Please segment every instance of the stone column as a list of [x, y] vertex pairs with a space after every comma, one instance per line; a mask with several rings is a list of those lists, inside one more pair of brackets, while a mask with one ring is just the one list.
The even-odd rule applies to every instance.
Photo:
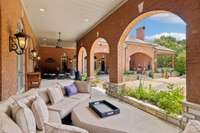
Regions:
[[183, 104], [184, 108], [183, 121], [185, 123], [186, 123], [190, 120], [199, 120], [200, 122], [200, 105], [199, 104], [191, 103], [193, 102], [184, 101]]
[[124, 61], [123, 63], [124, 58], [125, 58], [123, 54], [124, 54], [123, 49], [124, 51], [123, 45], [110, 45], [112, 46], [110, 50], [110, 54], [109, 59], [110, 57], [109, 66], [109, 70], [110, 74], [109, 72], [110, 81], [107, 86], [108, 87], [106, 91], [107, 94], [114, 97], [118, 97], [120, 90], [125, 89], [125, 84], [121, 82], [123, 82], [123, 77]]
[[125, 84], [123, 83], [113, 83], [109, 82], [108, 85], [108, 89], [107, 87], [106, 93], [111, 96], [118, 98], [120, 96], [120, 92], [122, 92], [122, 90], [126, 88]]

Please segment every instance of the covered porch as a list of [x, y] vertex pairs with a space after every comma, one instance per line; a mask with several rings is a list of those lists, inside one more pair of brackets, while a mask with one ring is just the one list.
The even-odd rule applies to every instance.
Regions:
[[[1, 0], [0, 5], [0, 32], [0, 41], [1, 45], [0, 56], [0, 106], [1, 104], [0, 112], [7, 115], [14, 125], [16, 124], [11, 115], [9, 105], [13, 102], [17, 102], [12, 97], [26, 97], [34, 95], [34, 100], [39, 96], [36, 94], [45, 88], [44, 104], [47, 112], [51, 109], [56, 112], [56, 116], [58, 120], [59, 129], [63, 130], [61, 120], [69, 114], [81, 114], [78, 118], [84, 118], [85, 124], [87, 129], [87, 119], [90, 123], [89, 128], [95, 132], [94, 127], [99, 127], [105, 131], [105, 127], [115, 131], [132, 133], [132, 130], [139, 133], [157, 132], [178, 133], [184, 131], [178, 127], [182, 128], [191, 120], [196, 120], [200, 121], [200, 84], [199, 80], [200, 74], [200, 58], [199, 54], [200, 30], [199, 25], [200, 19], [199, 14], [200, 10], [199, 6], [200, 2], [196, 0], [185, 0], [184, 2], [181, 0], [150, 0], [134, 0], [91, 1], [87, 0], [79, 1], [53, 1], [49, 2], [45, 1], [40, 2], [38, 1], [16, 0]], [[136, 44], [135, 46], [131, 45], [133, 52], [127, 52], [129, 49], [125, 44], [128, 35], [138, 22], [145, 18], [160, 13], [173, 13], [183, 19], [187, 25], [187, 30], [186, 34], [187, 38], [187, 46], [186, 50], [187, 56], [186, 99], [179, 101], [179, 105], [183, 104], [183, 115], [181, 118], [172, 116], [155, 106], [144, 101], [153, 99], [137, 100], [129, 96], [134, 93], [127, 92], [127, 88], [123, 80], [123, 75], [125, 71], [131, 69], [157, 71], [157, 58], [160, 56], [170, 56], [171, 60], [171, 67], [174, 68], [176, 64], [175, 59], [175, 52], [160, 46], [152, 44], [148, 45], [149, 51], [141, 47], [148, 44], [139, 40], [140, 46]], [[89, 101], [94, 101], [104, 99], [118, 106], [122, 109], [121, 115], [108, 119], [114, 123], [105, 124], [99, 120], [107, 122], [106, 119], [99, 119], [88, 108]], [[103, 73], [109, 74], [109, 80], [106, 79], [105, 90], [97, 87], [90, 87], [90, 85], [95, 79], [97, 67]], [[80, 94], [71, 97], [63, 93], [63, 87], [76, 84], [75, 82], [79, 83], [79, 90], [75, 90]], [[68, 75], [76, 76], [79, 72], [85, 76], [85, 78], [74, 81], [75, 77], [68, 77], [74, 80], [65, 80]], [[90, 118], [101, 123], [95, 126], [96, 122], [89, 121], [82, 110], [90, 111]], [[53, 79], [43, 79], [41, 74], [53, 76]], [[39, 129], [33, 123], [35, 132]], [[9, 130], [9, 125], [2, 125]], [[159, 91], [155, 92], [156, 96], [160, 95]], [[28, 103], [33, 102], [32, 99], [28, 99]], [[152, 92], [150, 85], [148, 93]], [[83, 133], [88, 133], [83, 128]], [[75, 124], [81, 127], [81, 123]], [[155, 98], [153, 103], [157, 104]], [[84, 121], [77, 120], [79, 123]], [[24, 107], [28, 106], [23, 103]], [[71, 109], [67, 110], [68, 106]]]

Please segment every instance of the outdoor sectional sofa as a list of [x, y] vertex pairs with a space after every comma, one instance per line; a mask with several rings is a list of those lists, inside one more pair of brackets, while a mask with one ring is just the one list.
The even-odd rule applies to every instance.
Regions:
[[[71, 113], [74, 107], [78, 106], [80, 104], [85, 101], [89, 101], [90, 96], [89, 89], [89, 84], [85, 82], [85, 83], [78, 81], [76, 81], [80, 84], [79, 87], [85, 87], [85, 93], [80, 93], [79, 91], [76, 95], [70, 96], [72, 97], [65, 96], [60, 100], [53, 104], [51, 100], [51, 96], [49, 96], [49, 88], [47, 88], [33, 89], [23, 94], [10, 97], [8, 100], [0, 102], [0, 133], [25, 133], [23, 132], [29, 133], [27, 132], [34, 133], [35, 131], [31, 130], [27, 131], [27, 129], [26, 128], [31, 128], [29, 127], [35, 125], [36, 130], [36, 133], [44, 133], [48, 132], [55, 133], [59, 132], [60, 133], [88, 133], [86, 130], [73, 126], [66, 125], [62, 124], [61, 120]], [[48, 114], [48, 120], [44, 123], [44, 127], [41, 128], [43, 129], [38, 129], [37, 125], [37, 121], [30, 125], [31, 122], [27, 122], [24, 118], [19, 118], [20, 113], [17, 113], [17, 109], [19, 109], [16, 104], [17, 103], [23, 104], [27, 106], [28, 108], [33, 110], [32, 106], [33, 102], [36, 98], [41, 98], [44, 103], [45, 103], [47, 108], [48, 108], [48, 112], [45, 113]], [[23, 119], [24, 121], [20, 123], [19, 127], [19, 122], [18, 125], [16, 121], [17, 118], [22, 120]], [[56, 88], [62, 90], [59, 92], [63, 93], [63, 90], [62, 85]], [[28, 121], [32, 121], [36, 120], [36, 116], [34, 120], [29, 117], [31, 116], [25, 116], [28, 117]], [[56, 99], [57, 97], [57, 92], [52, 92]], [[20, 126], [24, 125], [28, 126], [23, 130]], [[42, 109], [43, 113], [45, 115], [44, 111]], [[24, 108], [24, 112], [26, 111]], [[50, 89], [53, 90], [53, 88]], [[30, 114], [30, 109], [29, 112]]]

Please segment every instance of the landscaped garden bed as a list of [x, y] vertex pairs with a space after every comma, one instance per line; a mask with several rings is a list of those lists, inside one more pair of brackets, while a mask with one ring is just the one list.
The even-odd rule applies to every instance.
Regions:
[[146, 87], [145, 88], [141, 82], [138, 88], [131, 88], [120, 90], [118, 93], [119, 97], [121, 100], [134, 106], [157, 117], [174, 124], [180, 127], [184, 127], [185, 123], [182, 118], [183, 109], [182, 102], [184, 99], [183, 93], [181, 87], [175, 86], [173, 84], [169, 84], [168, 87], [169, 90], [167, 91], [159, 91], [152, 88], [150, 87], [152, 86]]

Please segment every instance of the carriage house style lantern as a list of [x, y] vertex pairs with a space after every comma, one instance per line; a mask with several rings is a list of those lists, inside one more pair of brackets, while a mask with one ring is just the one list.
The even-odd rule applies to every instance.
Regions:
[[21, 31], [15, 34], [13, 35], [15, 36], [10, 36], [9, 39], [9, 50], [10, 52], [15, 51], [17, 55], [21, 55], [24, 54], [25, 50], [27, 46], [28, 39], [31, 37], [25, 33], [24, 32], [22, 29]]

